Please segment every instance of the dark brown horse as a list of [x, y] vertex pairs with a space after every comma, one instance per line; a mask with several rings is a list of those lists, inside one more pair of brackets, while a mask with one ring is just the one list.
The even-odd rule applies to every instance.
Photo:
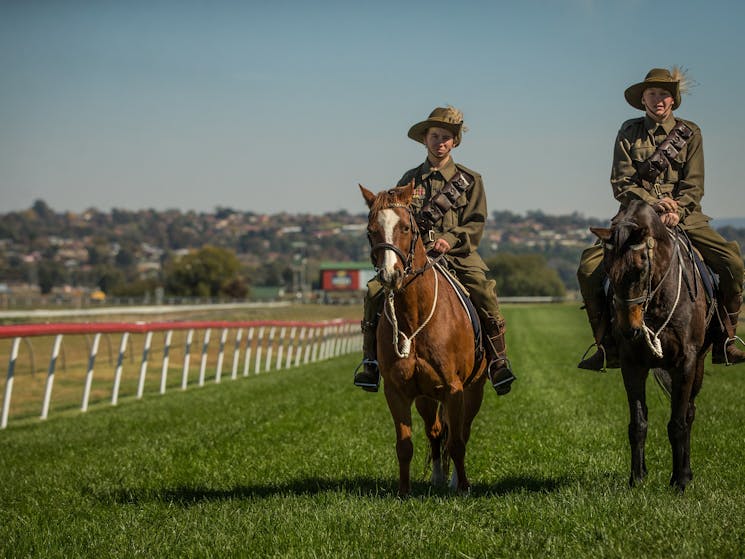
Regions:
[[472, 422], [481, 405], [483, 394], [485, 361], [475, 362], [474, 333], [470, 320], [454, 289], [429, 260], [410, 207], [414, 183], [375, 194], [359, 185], [369, 209], [368, 233], [372, 257], [385, 293], [384, 313], [377, 326], [377, 351], [379, 366], [384, 382], [384, 393], [394, 422], [396, 434], [396, 450], [399, 466], [399, 495], [410, 493], [410, 465], [413, 455], [411, 406], [414, 402], [423, 420], [430, 445], [433, 483], [444, 483], [447, 469], [441, 453], [441, 445], [446, 435], [445, 448], [454, 465], [451, 487], [461, 492], [469, 490], [464, 461]]
[[659, 369], [669, 386], [671, 401], [671, 414], [667, 429], [672, 451], [672, 473], [670, 484], [682, 492], [692, 477], [690, 465], [690, 434], [695, 415], [695, 399], [702, 386], [705, 356], [711, 345], [707, 329], [709, 315], [706, 294], [696, 267], [678, 231], [667, 229], [651, 206], [641, 201], [632, 201], [626, 210], [615, 217], [610, 229], [590, 228], [604, 243], [604, 264], [613, 292], [614, 334], [619, 345], [622, 374], [627, 395], [630, 415], [628, 434], [631, 448], [631, 467], [630, 486], [642, 480], [647, 473], [644, 449], [648, 424], [645, 386], [650, 368]]

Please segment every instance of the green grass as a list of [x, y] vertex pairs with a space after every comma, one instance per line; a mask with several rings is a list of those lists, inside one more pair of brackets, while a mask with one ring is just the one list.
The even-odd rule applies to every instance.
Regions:
[[420, 420], [416, 424], [413, 497], [398, 500], [393, 426], [382, 394], [367, 394], [351, 386], [351, 372], [359, 356], [243, 379], [95, 409], [86, 414], [65, 412], [44, 422], [23, 420], [0, 433], [0, 557], [552, 557], [744, 557], [742, 520], [745, 516], [745, 453], [742, 442], [744, 377], [742, 368], [708, 367], [693, 433], [692, 465], [695, 477], [682, 497], [668, 489], [671, 461], [666, 431], [669, 404], [649, 381], [650, 428], [647, 446], [649, 477], [640, 487], [628, 489], [629, 460], [625, 395], [619, 373], [595, 374], [574, 368], [589, 341], [589, 329], [576, 306], [551, 306], [505, 306], [510, 354], [519, 380], [506, 398], [487, 393], [468, 448], [467, 465], [473, 489], [467, 498], [429, 487], [425, 480], [425, 443]]

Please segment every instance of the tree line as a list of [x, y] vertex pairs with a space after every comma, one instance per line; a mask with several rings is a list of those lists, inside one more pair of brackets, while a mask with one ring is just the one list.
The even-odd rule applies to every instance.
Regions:
[[[250, 296], [252, 287], [281, 286], [287, 289], [318, 288], [321, 261], [368, 261], [369, 249], [365, 233], [366, 215], [337, 211], [321, 215], [285, 214], [266, 215], [220, 207], [211, 212], [194, 212], [114, 209], [107, 213], [92, 208], [80, 213], [56, 212], [40, 199], [27, 210], [0, 215], [0, 283], [38, 285], [42, 294], [64, 285], [100, 289], [113, 296], [140, 296], [162, 288], [167, 295], [183, 296], [244, 298]], [[557, 216], [535, 211], [522, 215], [503, 210], [491, 213], [480, 248], [501, 295], [561, 295], [576, 288], [575, 271], [581, 249], [593, 240], [587, 227], [606, 223], [577, 214]], [[730, 239], [745, 242], [745, 229], [728, 227], [721, 230]]]

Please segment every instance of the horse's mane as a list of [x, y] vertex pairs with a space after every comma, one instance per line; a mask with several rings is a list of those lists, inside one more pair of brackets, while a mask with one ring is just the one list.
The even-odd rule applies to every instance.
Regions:
[[397, 187], [379, 193], [374, 200], [370, 210], [371, 214], [387, 208], [396, 207], [408, 207], [411, 200], [411, 196], [410, 191], [407, 196], [406, 187]]

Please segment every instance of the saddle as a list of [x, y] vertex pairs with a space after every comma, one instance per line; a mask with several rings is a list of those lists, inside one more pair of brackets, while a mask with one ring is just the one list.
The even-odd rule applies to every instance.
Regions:
[[453, 288], [461, 304], [469, 317], [474, 333], [474, 351], [475, 355], [474, 368], [467, 378], [466, 384], [470, 382], [478, 369], [478, 365], [484, 357], [484, 350], [482, 340], [482, 332], [481, 323], [477, 313], [476, 309], [471, 300], [467, 290], [447, 267], [437, 260], [433, 266], [448, 282]]
[[[684, 242], [688, 252], [697, 270], [706, 294], [708, 305], [716, 300], [716, 295], [719, 290], [719, 277], [704, 261], [699, 251], [694, 247], [685, 231], [681, 231], [681, 238]], [[690, 293], [690, 285], [689, 290]]]

